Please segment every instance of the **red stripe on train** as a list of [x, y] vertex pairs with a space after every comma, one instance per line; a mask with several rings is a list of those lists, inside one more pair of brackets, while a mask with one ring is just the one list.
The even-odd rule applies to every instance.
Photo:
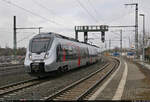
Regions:
[[80, 66], [80, 56], [78, 59], [78, 66]]
[[63, 51], [63, 63], [66, 59], [66, 53], [64, 48]]
[[92, 64], [92, 57], [90, 57], [90, 61]]
[[78, 46], [78, 66], [80, 66], [80, 59], [81, 61], [80, 54], [80, 48]]

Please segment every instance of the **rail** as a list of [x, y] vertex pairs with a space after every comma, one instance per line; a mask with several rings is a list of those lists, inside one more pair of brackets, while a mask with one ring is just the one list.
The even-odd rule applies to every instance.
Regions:
[[62, 89], [55, 93], [43, 99], [46, 100], [81, 100], [86, 96], [98, 85], [105, 79], [106, 79], [107, 76], [110, 75], [110, 74], [115, 68], [119, 66], [119, 61], [115, 59], [115, 61], [110, 62], [112, 63], [107, 64], [102, 68], [101, 68], [98, 70], [92, 73], [88, 76], [81, 79]]

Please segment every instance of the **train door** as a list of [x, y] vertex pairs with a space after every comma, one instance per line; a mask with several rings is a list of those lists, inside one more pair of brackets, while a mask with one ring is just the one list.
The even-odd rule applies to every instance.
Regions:
[[61, 62], [62, 60], [63, 53], [62, 49], [61, 44], [58, 44], [56, 50], [56, 62]]

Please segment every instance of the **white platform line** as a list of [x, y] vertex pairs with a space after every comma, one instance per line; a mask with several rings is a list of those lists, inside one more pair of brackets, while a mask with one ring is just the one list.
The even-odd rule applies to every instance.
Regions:
[[88, 100], [95, 100], [99, 94], [103, 91], [108, 84], [113, 78], [116, 74], [116, 72], [117, 74], [121, 66], [121, 60], [119, 66], [117, 69], [106, 82], [93, 94]]
[[127, 63], [125, 61], [125, 67], [124, 72], [118, 87], [116, 92], [113, 98], [111, 99], [114, 100], [121, 100], [121, 99], [124, 89], [126, 82], [127, 77], [128, 69]]

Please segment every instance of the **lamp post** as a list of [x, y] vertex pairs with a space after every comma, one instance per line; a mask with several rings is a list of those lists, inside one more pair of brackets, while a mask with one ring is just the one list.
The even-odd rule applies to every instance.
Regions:
[[143, 14], [141, 14], [139, 15], [143, 17], [143, 61], [145, 61], [145, 51], [144, 53], [145, 43], [144, 39], [145, 37], [145, 15]]
[[139, 55], [138, 51], [139, 53], [138, 48], [138, 3], [132, 3], [130, 4], [125, 4], [126, 6], [131, 5], [129, 6], [135, 5], [135, 42], [136, 56], [138, 59]]

